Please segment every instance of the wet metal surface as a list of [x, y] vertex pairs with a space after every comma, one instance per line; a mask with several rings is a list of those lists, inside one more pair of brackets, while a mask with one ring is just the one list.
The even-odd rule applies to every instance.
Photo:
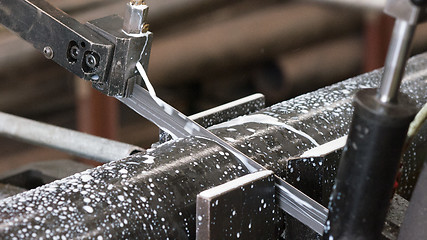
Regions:
[[266, 170], [249, 174], [226, 183], [204, 191], [197, 195], [196, 240], [204, 240], [208, 239], [212, 240], [237, 239], [274, 239], [278, 235], [276, 227], [278, 219], [277, 214], [278, 209], [275, 200], [275, 178], [272, 171]]
[[18, 187], [17, 187], [13, 185], [0, 183], [0, 200], [17, 194], [25, 191], [25, 189]]
[[[168, 142], [146, 152], [101, 166], [0, 201], [0, 238], [5, 239], [39, 237], [66, 239], [74, 238], [113, 239], [123, 238], [136, 239], [178, 239], [195, 238], [196, 220], [196, 195], [205, 190], [241, 176], [246, 175], [249, 171], [243, 166], [228, 152], [209, 140], [192, 137]], [[380, 70], [339, 83], [276, 105], [251, 115], [237, 118], [231, 121], [212, 128], [213, 132], [250, 157], [285, 179], [292, 169], [288, 159], [294, 159], [311, 149], [342, 137], [347, 134], [352, 111], [352, 97], [357, 89], [376, 87], [381, 75]], [[411, 59], [407, 75], [403, 82], [403, 91], [409, 94], [420, 108], [427, 100], [427, 54]], [[400, 192], [409, 194], [414, 184], [412, 176], [422, 165], [420, 155], [426, 154], [426, 126], [405, 155]], [[336, 167], [317, 164], [312, 171], [323, 171], [324, 176], [333, 175]]]
[[7, 184], [22, 188], [26, 190], [32, 189], [46, 184], [72, 175], [86, 170], [92, 167], [92, 166], [80, 163], [72, 160], [64, 159], [57, 159], [59, 160], [54, 160], [39, 162], [32, 163], [16, 169], [0, 174], [0, 183]]
[[[234, 118], [252, 113], [261, 110], [265, 107], [265, 99], [264, 95], [257, 93], [237, 100], [211, 109], [198, 113], [188, 117], [205, 128], [230, 120]], [[159, 139], [159, 143], [163, 143], [172, 139], [172, 137], [164, 131], [160, 130]]]

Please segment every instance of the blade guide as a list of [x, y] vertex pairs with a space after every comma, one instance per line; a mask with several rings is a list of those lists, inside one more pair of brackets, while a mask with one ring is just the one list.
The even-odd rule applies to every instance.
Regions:
[[[229, 151], [252, 173], [265, 169], [264, 167], [241, 152], [217, 136], [201, 126], [159, 98], [151, 94], [141, 86], [135, 85], [131, 96], [126, 98], [117, 98], [122, 102], [129, 107], [142, 116], [155, 124], [160, 128], [175, 138], [183, 138], [189, 136], [193, 136], [203, 138], [215, 142], [222, 147]], [[280, 208], [306, 225], [321, 235], [323, 234], [324, 222], [325, 224], [328, 212], [327, 209], [279, 177], [275, 176], [276, 180], [275, 189], [277, 202]]]

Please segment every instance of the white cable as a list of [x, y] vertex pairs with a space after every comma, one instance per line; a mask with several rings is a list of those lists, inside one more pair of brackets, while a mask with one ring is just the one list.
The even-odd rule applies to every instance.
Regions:
[[408, 131], [407, 138], [410, 139], [414, 137], [417, 133], [427, 118], [427, 102], [417, 114], [414, 119], [411, 123]]

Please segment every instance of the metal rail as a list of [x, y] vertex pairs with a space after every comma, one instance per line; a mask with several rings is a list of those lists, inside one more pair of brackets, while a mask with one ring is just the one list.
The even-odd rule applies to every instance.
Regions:
[[37, 145], [50, 147], [56, 149], [81, 157], [95, 160], [103, 163], [121, 159], [129, 156], [130, 154], [143, 151], [140, 147], [107, 139], [55, 126], [0, 112], [0, 134], [8, 137]]
[[386, 3], [386, 0], [308, 0], [312, 2], [329, 3], [336, 4], [345, 5], [353, 7], [358, 7], [370, 9], [377, 10], [381, 11], [385, 7]]

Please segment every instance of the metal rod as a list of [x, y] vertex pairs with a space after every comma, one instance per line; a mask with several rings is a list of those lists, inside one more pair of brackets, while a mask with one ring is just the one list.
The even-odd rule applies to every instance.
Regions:
[[386, 4], [386, 0], [373, 0], [375, 1], [369, 0], [308, 0], [312, 2], [325, 3], [337, 4], [346, 6], [363, 8], [377, 10], [379, 11], [383, 10]]
[[397, 19], [394, 26], [392, 38], [389, 47], [384, 69], [384, 73], [382, 78], [381, 85], [378, 91], [378, 97], [381, 102], [386, 103], [392, 102], [396, 102], [399, 88], [405, 68], [407, 59], [410, 52], [410, 48], [415, 28], [415, 25], [403, 20]]
[[275, 188], [276, 192], [276, 197], [279, 207], [285, 211], [290, 215], [296, 218], [301, 222], [313, 230], [320, 235], [323, 235], [323, 232], [327, 218], [328, 214], [328, 209], [324, 207], [318, 203], [314, 200], [310, 198], [300, 191], [293, 187], [288, 183], [282, 180], [283, 179], [276, 178]]
[[128, 144], [115, 141], [67, 129], [27, 119], [0, 112], [0, 134], [11, 138], [31, 143], [37, 145], [45, 146], [67, 152], [74, 155], [95, 160], [101, 162], [108, 162], [121, 159], [129, 156], [131, 153], [144, 151], [142, 148]]

